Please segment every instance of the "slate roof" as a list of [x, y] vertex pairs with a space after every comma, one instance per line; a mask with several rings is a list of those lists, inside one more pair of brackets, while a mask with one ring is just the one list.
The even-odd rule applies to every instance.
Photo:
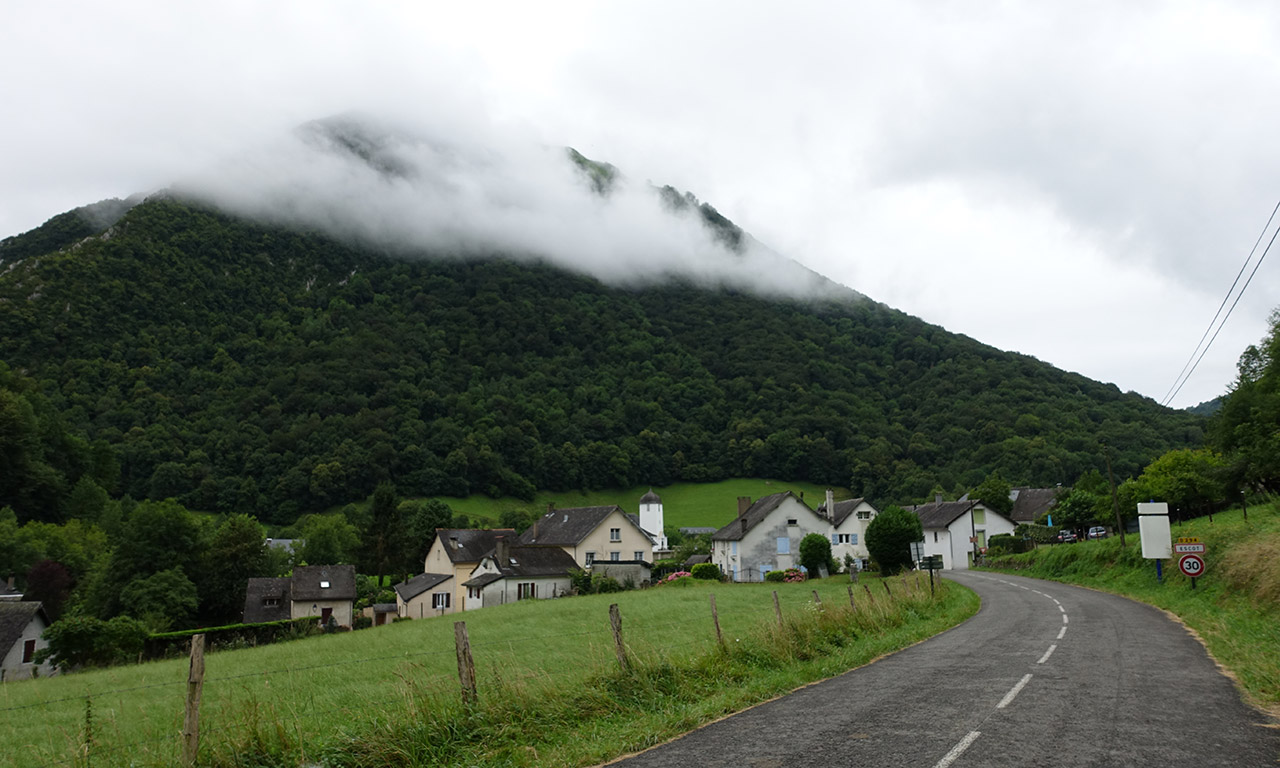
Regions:
[[439, 574], [423, 573], [394, 586], [394, 590], [401, 599], [407, 602], [446, 581], [453, 578], [453, 574]]
[[566, 575], [571, 571], [580, 567], [573, 557], [557, 546], [548, 545], [536, 546], [513, 546], [509, 548], [507, 562], [495, 562], [501, 575], [505, 578], [512, 577], [541, 577]]
[[495, 549], [496, 536], [503, 535], [513, 539], [517, 531], [509, 529], [436, 529], [437, 538], [442, 537], [445, 551], [452, 563], [476, 563]]
[[[523, 546], [531, 545], [564, 547], [577, 545], [598, 527], [607, 518], [615, 512], [622, 512], [620, 507], [613, 505], [576, 508], [553, 509], [542, 516], [520, 536], [517, 543]], [[621, 513], [638, 530], [652, 541], [652, 535], [642, 529], [636, 515]]]
[[[298, 566], [293, 569], [291, 588], [291, 598], [295, 601], [337, 600], [356, 600], [355, 565], [318, 565], [316, 566]], [[322, 582], [327, 582], [329, 587], [321, 587]]]
[[711, 561], [711, 556], [707, 554], [694, 554], [684, 561], [683, 565], [690, 567], [697, 564], [708, 563]]
[[1011, 490], [1010, 495], [1014, 503], [1009, 517], [1016, 523], [1029, 523], [1052, 508], [1056, 503], [1057, 488], [1039, 488], [1019, 487]]
[[31, 621], [37, 614], [44, 620], [47, 626], [49, 621], [43, 610], [41, 602], [35, 601], [2, 601], [0, 605], [0, 660], [13, 647]]
[[682, 534], [689, 535], [714, 534], [718, 529], [714, 527], [682, 527], [678, 529]]
[[934, 501], [910, 508], [920, 519], [920, 526], [927, 529], [932, 528], [945, 528], [953, 523], [959, 517], [969, 510], [970, 505], [979, 505], [983, 502], [964, 500], [960, 501]]
[[[290, 619], [291, 614], [290, 597], [290, 579], [286, 577], [277, 578], [269, 577], [255, 577], [248, 579], [243, 615], [243, 623], [258, 623]], [[273, 606], [265, 606], [264, 601], [271, 597], [279, 602]]]
[[371, 606], [375, 614], [382, 613], [398, 613], [398, 605], [395, 603], [376, 603]]
[[[834, 503], [834, 515], [832, 519], [833, 524], [837, 526], [841, 525], [849, 516], [853, 514], [857, 507], [865, 501], [865, 498], [860, 497], [850, 500], [838, 501]], [[825, 509], [826, 505], [825, 501], [818, 508], [819, 514], [825, 515], [826, 511]], [[875, 509], [874, 504], [871, 508]]]
[[10, 587], [6, 581], [0, 581], [0, 600], [12, 600], [16, 601], [21, 599], [23, 593], [15, 588]]
[[639, 503], [642, 504], [657, 504], [661, 503], [660, 497], [650, 488], [648, 492], [642, 496]]
[[464, 582], [463, 586], [471, 588], [479, 588], [500, 580], [505, 577], [498, 573], [487, 573]]
[[[789, 497], [807, 508], [807, 505], [790, 491], [785, 491], [760, 498], [754, 503], [742, 514], [713, 534], [711, 539], [721, 541], [738, 541], [743, 539], [746, 532], [763, 521]], [[746, 521], [745, 528], [742, 521]]]

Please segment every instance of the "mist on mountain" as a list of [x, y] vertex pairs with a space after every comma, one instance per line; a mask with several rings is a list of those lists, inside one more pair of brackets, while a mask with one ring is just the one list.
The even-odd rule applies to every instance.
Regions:
[[551, 263], [617, 286], [646, 285], [673, 279], [785, 298], [851, 298], [859, 295], [774, 252], [748, 236], [729, 238], [709, 224], [705, 206], [682, 204], [693, 199], [633, 178], [560, 147], [542, 145], [509, 131], [474, 126], [432, 129], [381, 122], [365, 116], [346, 115], [308, 123], [269, 145], [248, 151], [174, 187], [177, 193], [205, 201], [225, 211], [257, 221], [322, 232], [342, 240], [404, 256], [440, 258], [502, 255], [510, 258]]

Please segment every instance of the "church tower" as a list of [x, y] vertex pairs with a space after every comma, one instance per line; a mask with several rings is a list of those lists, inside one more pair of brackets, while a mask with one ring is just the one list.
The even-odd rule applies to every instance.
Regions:
[[667, 539], [663, 532], [664, 526], [663, 506], [660, 497], [650, 489], [639, 501], [639, 513], [641, 528], [653, 535], [655, 540], [654, 551], [664, 551], [669, 549]]

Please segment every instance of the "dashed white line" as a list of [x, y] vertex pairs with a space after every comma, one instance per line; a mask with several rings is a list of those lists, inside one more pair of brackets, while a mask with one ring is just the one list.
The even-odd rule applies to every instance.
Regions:
[[1065, 635], [1066, 630], [1066, 626], [1063, 626], [1060, 631], [1056, 639], [1061, 640]]
[[1068, 615], [1064, 612], [1062, 617], [1063, 619], [1063, 623], [1064, 625], [1068, 623], [1069, 622]]
[[1008, 706], [1022, 689], [1031, 679], [1032, 675], [1028, 673], [1011, 689], [999, 703], [996, 708], [1003, 709]]
[[1061, 612], [1065, 614], [1066, 612], [1064, 607], [1060, 604], [1058, 606]]
[[1038, 660], [1037, 664], [1044, 664], [1048, 659], [1057, 647], [1057, 644], [1052, 644], [1043, 656]]
[[947, 768], [981, 735], [979, 731], [971, 731], [949, 752], [933, 767], [935, 768]]

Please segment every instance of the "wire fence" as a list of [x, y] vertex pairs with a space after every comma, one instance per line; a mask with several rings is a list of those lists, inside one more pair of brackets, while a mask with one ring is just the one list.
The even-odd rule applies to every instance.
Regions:
[[[499, 687], [540, 682], [555, 684], [571, 673], [584, 677], [610, 667], [610, 656], [666, 658], [678, 650], [691, 653], [706, 652], [723, 643], [713, 593], [710, 614], [703, 614], [717, 626], [714, 634], [688, 620], [628, 621], [625, 643], [620, 625], [612, 628], [608, 622], [576, 631], [479, 638], [477, 642], [440, 643], [437, 647], [306, 664], [268, 666], [250, 671], [202, 677], [196, 696], [197, 711], [204, 709], [197, 737], [207, 745], [241, 736], [262, 724], [256, 718], [303, 733], [303, 722], [343, 714], [342, 723], [361, 723], [386, 707], [388, 693], [410, 699], [428, 697], [467, 696], [464, 666], [476, 651], [480, 659], [480, 680], [470, 685]], [[122, 752], [137, 764], [182, 764], [183, 713], [192, 707], [190, 680], [176, 677], [168, 681], [81, 692], [77, 694], [0, 707], [1, 719], [9, 729], [25, 719], [42, 718], [44, 727], [0, 740], [0, 755], [12, 748], [7, 764], [19, 768], [110, 765]], [[898, 596], [888, 591], [875, 596], [863, 585], [858, 591], [863, 610], [876, 610], [876, 603], [919, 594], [920, 585], [903, 581]], [[765, 610], [753, 609], [752, 625], [783, 620], [775, 599]], [[310, 640], [266, 647], [305, 649]], [[181, 668], [179, 661], [159, 662], [167, 672]], [[858, 610], [852, 585], [848, 591], [849, 605]], [[815, 591], [805, 604], [822, 603]], [[384, 630], [366, 629], [357, 634], [367, 636]], [[161, 695], [137, 696], [161, 690]]]

